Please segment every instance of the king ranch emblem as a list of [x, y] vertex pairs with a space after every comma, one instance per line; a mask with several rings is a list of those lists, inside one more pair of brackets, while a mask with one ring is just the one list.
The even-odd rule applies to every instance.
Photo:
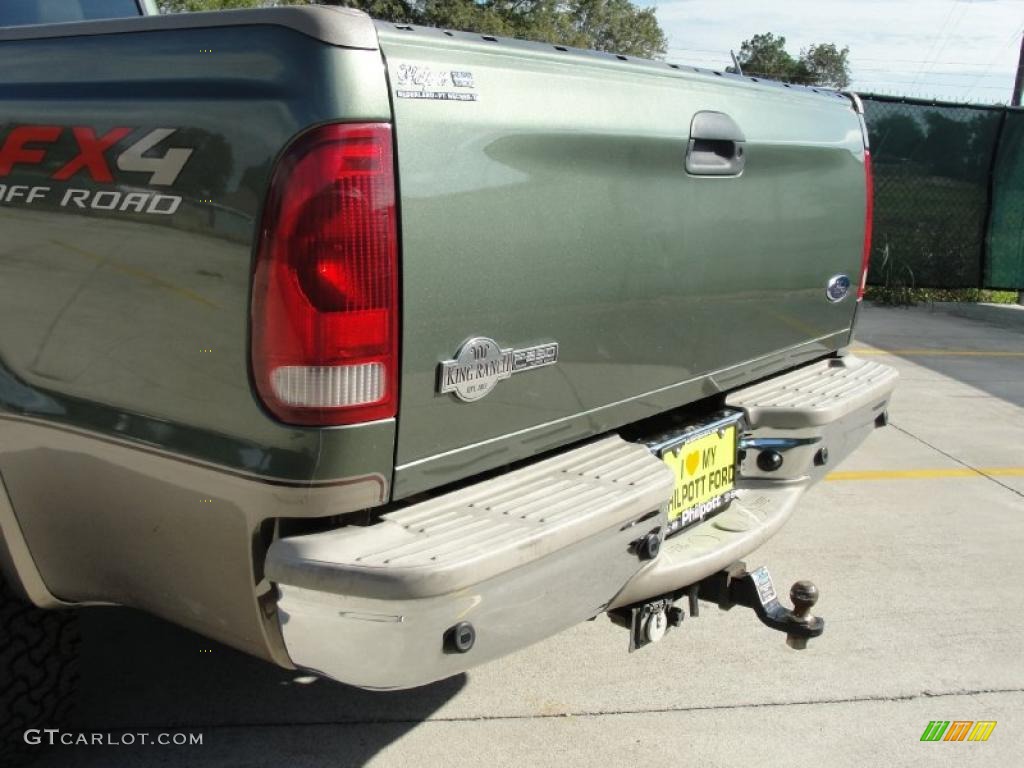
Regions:
[[501, 380], [509, 378], [513, 374], [554, 364], [558, 359], [558, 344], [554, 342], [519, 349], [501, 348], [495, 340], [487, 337], [475, 337], [464, 342], [452, 360], [443, 361], [439, 366], [438, 392], [442, 394], [452, 394], [464, 402], [473, 402], [486, 396]]

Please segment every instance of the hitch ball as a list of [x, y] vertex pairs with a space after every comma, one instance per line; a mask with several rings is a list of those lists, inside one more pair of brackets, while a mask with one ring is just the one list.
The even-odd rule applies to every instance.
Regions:
[[[794, 607], [792, 614], [794, 620], [805, 625], [810, 624], [814, 617], [809, 613], [819, 598], [819, 590], [813, 582], [802, 580], [794, 583], [790, 591], [790, 598]], [[794, 634], [787, 634], [787, 644], [791, 649], [802, 650], [807, 647], [807, 637], [798, 636]]]

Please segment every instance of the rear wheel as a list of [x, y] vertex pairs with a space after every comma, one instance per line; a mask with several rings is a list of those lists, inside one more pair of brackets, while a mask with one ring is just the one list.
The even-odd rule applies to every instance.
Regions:
[[77, 617], [73, 611], [41, 610], [18, 597], [0, 576], [0, 765], [11, 766], [24, 762], [29, 755], [24, 739], [26, 729], [59, 727], [70, 711], [77, 678], [77, 660], [79, 641]]

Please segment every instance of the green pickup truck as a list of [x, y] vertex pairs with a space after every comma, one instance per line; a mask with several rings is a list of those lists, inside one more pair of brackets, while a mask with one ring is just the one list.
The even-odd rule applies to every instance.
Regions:
[[364, 689], [408, 688], [451, 676], [604, 613], [626, 629], [630, 651], [658, 640], [705, 602], [746, 606], [797, 649], [823, 630], [812, 583], [797, 582], [789, 608], [764, 568], [746, 569], [740, 560], [781, 529], [802, 495], [885, 421], [896, 372], [848, 353], [863, 286], [871, 219], [870, 160], [857, 96], [686, 66], [468, 33], [377, 22], [354, 10], [312, 6], [5, 27], [0, 30], [0, 550], [4, 681], [35, 665], [49, 674], [30, 685], [0, 685], [0, 713], [16, 712], [62, 686], [69, 607], [108, 604], [136, 607], [287, 668], [303, 668]]

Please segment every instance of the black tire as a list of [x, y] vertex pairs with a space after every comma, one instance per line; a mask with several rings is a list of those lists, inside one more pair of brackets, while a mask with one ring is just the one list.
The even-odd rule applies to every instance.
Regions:
[[17, 597], [0, 576], [0, 766], [12, 766], [26, 763], [40, 747], [28, 747], [24, 741], [24, 731], [33, 728], [56, 728], [63, 724], [72, 706], [78, 675], [77, 662], [79, 643], [77, 617], [72, 610], [41, 610]]

